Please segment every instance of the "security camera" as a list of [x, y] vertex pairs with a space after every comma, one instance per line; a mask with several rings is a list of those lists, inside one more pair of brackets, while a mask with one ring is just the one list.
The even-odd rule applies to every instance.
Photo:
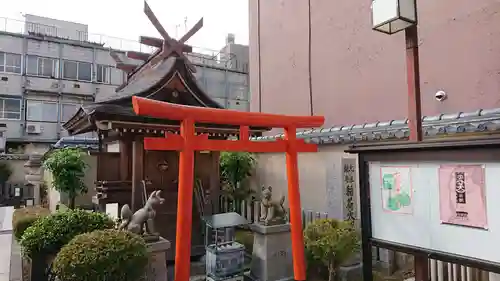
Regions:
[[443, 91], [439, 91], [435, 94], [435, 98], [436, 100], [441, 102], [447, 99], [447, 94]]

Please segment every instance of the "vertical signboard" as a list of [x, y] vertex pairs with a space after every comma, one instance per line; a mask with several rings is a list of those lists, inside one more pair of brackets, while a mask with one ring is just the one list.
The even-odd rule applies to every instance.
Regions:
[[356, 189], [357, 185], [356, 182], [357, 166], [357, 162], [355, 158], [342, 158], [343, 178], [343, 193], [344, 201], [343, 199], [344, 209], [344, 220], [350, 221], [354, 224], [356, 220], [357, 214], [356, 193]]

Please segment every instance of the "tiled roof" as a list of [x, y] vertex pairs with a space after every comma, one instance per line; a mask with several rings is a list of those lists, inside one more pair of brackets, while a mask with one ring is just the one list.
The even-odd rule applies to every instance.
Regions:
[[55, 149], [69, 147], [80, 148], [88, 150], [98, 150], [99, 148], [99, 142], [97, 138], [93, 137], [80, 137], [72, 136], [70, 137], [63, 137], [56, 142], [56, 144], [51, 147]]
[[[297, 137], [319, 144], [332, 144], [351, 143], [363, 141], [393, 140], [404, 139], [409, 136], [408, 119], [403, 120], [395, 120], [383, 122], [377, 122], [346, 126], [336, 126], [328, 128], [323, 128], [298, 132]], [[425, 137], [431, 137], [461, 133], [500, 132], [500, 107], [493, 109], [480, 109], [476, 111], [466, 113], [462, 112], [451, 114], [443, 114], [435, 116], [425, 116], [422, 118], [423, 124], [423, 132]], [[277, 138], [283, 138], [284, 134], [280, 134], [272, 136], [265, 136], [256, 138], [256, 140], [271, 140]]]
[[27, 154], [0, 154], [0, 160], [27, 160], [29, 159], [29, 155]]

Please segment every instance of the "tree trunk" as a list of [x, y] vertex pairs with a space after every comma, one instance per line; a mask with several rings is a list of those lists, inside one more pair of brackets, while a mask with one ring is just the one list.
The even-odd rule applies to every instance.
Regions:
[[335, 281], [337, 280], [336, 271], [335, 265], [334, 262], [330, 262], [328, 268], [329, 278], [328, 276], [328, 281]]
[[68, 208], [69, 207], [70, 209], [74, 209], [75, 207], [76, 196], [70, 196], [70, 200]]

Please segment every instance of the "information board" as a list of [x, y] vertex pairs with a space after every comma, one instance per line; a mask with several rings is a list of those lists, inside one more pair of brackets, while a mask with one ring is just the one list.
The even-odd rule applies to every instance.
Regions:
[[395, 163], [369, 162], [369, 172], [372, 233], [373, 238], [406, 245], [500, 263], [500, 220], [496, 219], [496, 215], [500, 214], [500, 204], [496, 202], [500, 196], [500, 163], [454, 163], [450, 162], [428, 163], [401, 162]]

